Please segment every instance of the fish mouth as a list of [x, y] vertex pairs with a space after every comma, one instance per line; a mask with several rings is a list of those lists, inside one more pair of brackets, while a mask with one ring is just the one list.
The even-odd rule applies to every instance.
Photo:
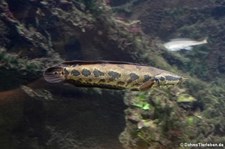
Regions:
[[63, 68], [59, 66], [56, 66], [48, 68], [44, 71], [43, 76], [46, 81], [50, 83], [59, 83], [65, 80], [65, 78], [63, 74]]

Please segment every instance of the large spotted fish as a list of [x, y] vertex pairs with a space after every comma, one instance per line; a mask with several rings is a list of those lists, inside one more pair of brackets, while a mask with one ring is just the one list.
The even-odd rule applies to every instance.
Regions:
[[154, 86], [158, 86], [175, 85], [182, 82], [183, 78], [170, 72], [153, 67], [146, 66], [130, 63], [123, 62], [103, 61], [68, 61], [70, 62], [65, 62], [59, 65], [46, 69], [43, 75], [46, 81], [52, 83], [67, 82], [75, 85], [81, 87], [96, 87], [114, 89], [120, 89], [141, 90], [145, 90], [149, 89]]

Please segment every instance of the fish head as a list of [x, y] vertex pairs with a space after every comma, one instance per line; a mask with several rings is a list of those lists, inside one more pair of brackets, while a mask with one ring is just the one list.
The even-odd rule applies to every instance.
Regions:
[[162, 73], [160, 74], [155, 76], [155, 81], [156, 81], [158, 86], [174, 85], [182, 83], [185, 79], [183, 77], [169, 73]]
[[58, 66], [54, 66], [54, 67], [47, 68], [44, 72], [43, 75], [45, 80], [50, 83], [57, 83], [61, 82], [65, 80], [65, 73], [63, 67]]

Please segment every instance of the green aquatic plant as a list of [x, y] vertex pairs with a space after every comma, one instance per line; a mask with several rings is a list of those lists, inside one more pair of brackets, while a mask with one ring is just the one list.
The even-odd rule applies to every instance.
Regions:
[[178, 104], [180, 102], [193, 102], [197, 100], [192, 96], [188, 94], [180, 94], [177, 99]]
[[[168, 88], [162, 88], [160, 89], [153, 89], [149, 92], [138, 93], [134, 93], [126, 97], [126, 102], [130, 106], [129, 110], [131, 115], [133, 111], [139, 112], [140, 117], [134, 121], [137, 121], [136, 127], [137, 131], [137, 134], [133, 136], [132, 140], [136, 140], [133, 144], [129, 144], [135, 146], [135, 144], [144, 148], [150, 148], [148, 147], [157, 148], [164, 146], [168, 146], [172, 148], [173, 147], [179, 145], [179, 143], [185, 140], [189, 140], [185, 134], [185, 130], [190, 130], [186, 128], [190, 127], [191, 120], [190, 118], [189, 123], [184, 120], [185, 115], [185, 111], [181, 108], [179, 106], [176, 101], [172, 99], [174, 95], [168, 92]], [[145, 109], [145, 105], [152, 105], [150, 106]], [[127, 121], [128, 127], [131, 122]], [[133, 117], [127, 117], [128, 120]], [[136, 128], [133, 128], [133, 132], [134, 130]]]
[[[2, 76], [0, 79], [1, 82], [4, 83], [4, 86], [1, 86], [0, 89], [7, 89], [13, 87], [20, 85], [18, 84], [26, 83], [32, 80], [38, 79], [42, 73], [42, 71], [45, 67], [45, 64], [49, 61], [44, 61], [44, 59], [34, 59], [30, 60], [25, 58], [19, 57], [18, 55], [6, 52], [6, 50], [4, 49], [0, 49], [0, 72]], [[12, 78], [10, 79], [3, 79], [5, 78]]]
[[148, 101], [146, 97], [147, 97], [146, 93], [140, 93], [136, 98], [132, 99], [131, 100], [130, 104], [132, 105], [130, 106], [134, 106], [144, 110], [151, 110], [153, 107], [152, 106]]
[[188, 116], [186, 120], [188, 125], [193, 125], [194, 123], [194, 117], [193, 116], [189, 116], [189, 118]]
[[42, 71], [43, 67], [44, 69], [43, 63], [42, 61], [37, 59], [31, 60], [20, 58], [17, 56], [19, 55], [7, 53], [5, 49], [1, 48], [3, 49], [0, 49], [0, 57], [1, 67], [2, 67], [9, 70], [12, 69], [19, 71], [23, 71], [29, 73], [27, 72], [36, 73]]
[[97, 0], [77, 0], [76, 4], [77, 3], [82, 3], [87, 11], [91, 11], [93, 15], [97, 16], [98, 15], [102, 14], [104, 6], [102, 4], [104, 3], [100, 0], [95, 1]]

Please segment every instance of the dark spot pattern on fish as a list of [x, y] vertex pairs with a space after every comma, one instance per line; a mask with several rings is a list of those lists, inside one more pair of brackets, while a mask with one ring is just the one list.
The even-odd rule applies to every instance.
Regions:
[[73, 76], [79, 76], [80, 74], [81, 73], [77, 70], [72, 70], [71, 73]]
[[151, 79], [152, 78], [148, 75], [144, 75], [144, 82], [145, 82]]
[[133, 81], [137, 80], [138, 78], [139, 80], [139, 76], [138, 75], [134, 73], [130, 73], [129, 77], [130, 75], [130, 80]]
[[116, 79], [110, 78], [108, 79], [108, 83], [110, 83], [114, 81]]
[[92, 74], [91, 73], [88, 69], [83, 69], [82, 71], [82, 75], [86, 76], [86, 77]]
[[118, 73], [113, 71], [109, 71], [108, 74], [111, 78], [112, 76], [112, 79], [116, 79], [120, 78], [121, 74]]
[[104, 73], [96, 69], [93, 71], [93, 73], [95, 77], [99, 77], [104, 75]]
[[139, 83], [135, 83], [134, 86], [139, 86]]
[[90, 87], [94, 85], [91, 84], [86, 82], [82, 82], [78, 80], [67, 80], [66, 82], [70, 83], [78, 87]]
[[137, 88], [132, 88], [131, 91], [139, 91], [139, 89]]
[[163, 77], [158, 78], [161, 80], [159, 81], [165, 81], [165, 79], [167, 78]]
[[130, 78], [127, 82], [127, 86], [128, 85], [133, 82]]
[[114, 86], [116, 85], [105, 84], [101, 84], [103, 85], [98, 85], [98, 87], [106, 88], [111, 89], [118, 89], [116, 90], [124, 89], [124, 87]]
[[101, 79], [100, 78], [99, 83], [105, 83], [107, 81], [105, 79]]
[[121, 81], [120, 81], [116, 84], [120, 85], [124, 85], [126, 83]]
[[69, 72], [65, 67], [63, 71], [66, 76], [70, 73]]

